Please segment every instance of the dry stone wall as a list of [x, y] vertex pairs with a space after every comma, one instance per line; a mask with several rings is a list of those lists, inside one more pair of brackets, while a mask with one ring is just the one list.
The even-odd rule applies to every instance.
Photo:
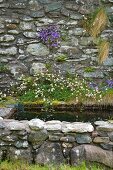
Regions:
[[46, 164], [58, 164], [67, 163], [73, 165], [77, 165], [86, 160], [93, 161], [105, 164], [105, 165], [113, 168], [113, 124], [106, 121], [96, 121], [92, 127], [92, 123], [75, 122], [71, 123], [67, 122], [63, 122], [56, 120], [49, 121], [45, 122], [39, 119], [33, 119], [29, 121], [25, 120], [21, 121], [0, 118], [0, 161], [5, 159], [10, 160], [21, 160], [26, 161], [30, 163], [34, 163], [43, 165]]
[[[32, 75], [37, 72], [45, 71], [48, 66], [52, 67], [51, 68], [52, 72], [59, 72], [62, 74], [70, 73], [74, 74], [76, 73], [84, 77], [97, 78], [102, 79], [108, 77], [113, 76], [113, 45], [112, 41], [113, 37], [113, 16], [112, 18], [113, 10], [113, 0], [101, 0], [106, 9], [109, 17], [110, 22], [108, 27], [102, 33], [102, 37], [111, 41], [111, 46], [110, 50], [109, 57], [103, 64], [99, 66], [97, 62], [97, 58], [98, 52], [92, 41], [92, 38], [88, 36], [88, 35], [83, 28], [82, 21], [87, 14], [89, 14], [96, 9], [100, 5], [98, 0], [47, 0], [0, 0], [0, 90], [8, 89], [11, 84], [16, 82], [19, 77], [23, 74], [28, 75]], [[55, 52], [51, 52], [46, 46], [42, 44], [38, 38], [37, 31], [41, 28], [46, 26], [50, 24], [55, 24], [59, 26], [65, 36], [61, 43], [61, 47]], [[63, 54], [67, 55], [67, 60], [61, 63], [56, 61], [56, 57]], [[92, 72], [85, 72], [85, 68], [90, 66], [94, 68]]]

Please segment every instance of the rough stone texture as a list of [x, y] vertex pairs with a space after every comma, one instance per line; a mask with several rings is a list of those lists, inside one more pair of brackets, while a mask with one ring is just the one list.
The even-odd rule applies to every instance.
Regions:
[[20, 25], [20, 29], [25, 31], [28, 30], [32, 30], [34, 25], [32, 23], [26, 22], [21, 22]]
[[97, 71], [96, 72], [86, 73], [84, 73], [84, 77], [87, 78], [104, 78], [104, 76], [103, 72]]
[[0, 37], [0, 42], [6, 42], [13, 41], [14, 40], [14, 36], [10, 35], [5, 35]]
[[76, 137], [76, 142], [80, 144], [89, 143], [93, 142], [92, 141], [92, 140], [90, 136], [85, 134], [84, 135], [78, 134]]
[[105, 164], [105, 165], [110, 167], [113, 168], [113, 152], [104, 150], [96, 146], [88, 145], [83, 145], [75, 147], [71, 150], [71, 161], [72, 165], [76, 165], [82, 163], [79, 161], [83, 161], [85, 160], [90, 161], [97, 162]]
[[63, 123], [62, 128], [62, 132], [68, 133], [69, 132], [75, 132], [82, 133], [87, 132], [91, 132], [95, 129], [93, 127], [90, 123], [86, 123], [77, 122], [73, 123]]
[[35, 162], [42, 165], [45, 164], [59, 164], [57, 165], [64, 163], [64, 159], [63, 154], [61, 150], [61, 146], [60, 143], [47, 143], [45, 142], [39, 149], [37, 153], [35, 161], [37, 161]]
[[43, 130], [33, 131], [29, 134], [28, 139], [28, 141], [32, 143], [34, 145], [39, 145], [43, 143], [43, 141], [44, 141], [48, 138], [48, 134], [46, 130], [45, 129]]
[[14, 146], [17, 148], [28, 148], [28, 142], [26, 141], [18, 141], [14, 143]]
[[36, 38], [37, 36], [37, 32], [24, 32], [23, 35], [28, 38]]
[[2, 160], [3, 152], [0, 148], [0, 160]]
[[[52, 66], [55, 71], [60, 71], [63, 75], [67, 74], [67, 71], [72, 74], [76, 73], [83, 77], [93, 78], [97, 80], [109, 78], [113, 70], [113, 41], [112, 43], [113, 35], [113, 23], [112, 19], [113, 9], [113, 0], [106, 0], [102, 1], [108, 13], [110, 22], [109, 26], [102, 32], [101, 37], [110, 41], [110, 51], [109, 58], [101, 65], [97, 65], [97, 59], [98, 51], [92, 42], [92, 38], [85, 31], [81, 23], [82, 19], [88, 14], [92, 13], [99, 5], [99, 0], [73, 0], [69, 1], [45, 0], [0, 0], [0, 64], [8, 64], [10, 72], [6, 73], [0, 73], [0, 89], [5, 90], [23, 74], [26, 75], [34, 75], [34, 71], [39, 72], [46, 72], [45, 64], [52, 61]], [[61, 149], [60, 153], [65, 153], [65, 157], [69, 157], [70, 149], [76, 145], [75, 140], [77, 139], [78, 143], [84, 142], [88, 143], [92, 140], [90, 144], [94, 151], [95, 151], [93, 139], [96, 137], [107, 139], [108, 144], [104, 139], [102, 143], [96, 143], [99, 148], [99, 152], [103, 151], [101, 147], [109, 151], [105, 155], [107, 155], [109, 159], [113, 159], [110, 151], [112, 150], [113, 134], [113, 124], [104, 122], [96, 123], [97, 128], [94, 128], [91, 124], [58, 122], [46, 122], [47, 127], [33, 121], [29, 128], [28, 122], [25, 123], [12, 120], [4, 120], [0, 118], [0, 159], [1, 159], [3, 152], [1, 148], [3, 147], [8, 155], [8, 159], [24, 156], [25, 160], [31, 161], [35, 155], [30, 154], [34, 151], [38, 153], [37, 148], [45, 142], [52, 141], [52, 147], [56, 147], [56, 141], [60, 143], [57, 147]], [[58, 25], [60, 32], [61, 30], [63, 35], [63, 40], [59, 49], [54, 51], [49, 50], [46, 45], [42, 44], [38, 37], [38, 31], [50, 24], [54, 24]], [[54, 59], [54, 55], [58, 53], [67, 55], [68, 59], [66, 62], [58, 64]], [[90, 63], [95, 67], [95, 71], [91, 73], [86, 73], [83, 71]], [[111, 166], [110, 163], [105, 161], [105, 165]], [[77, 138], [77, 133], [79, 133], [79, 138]], [[96, 158], [100, 159], [103, 155]], [[49, 146], [45, 144], [44, 148]], [[30, 148], [34, 148], [31, 152]], [[67, 151], [64, 152], [63, 147]], [[64, 159], [61, 155], [62, 161]], [[57, 160], [58, 157], [54, 159]], [[59, 146], [62, 145], [62, 148]], [[46, 158], [45, 162], [47, 162]]]
[[27, 70], [28, 71], [26, 66], [22, 63], [17, 63], [19, 64], [15, 64], [15, 66], [11, 65], [13, 64], [9, 65], [9, 69], [12, 74], [13, 75], [15, 79], [17, 79], [23, 75], [23, 74], [27, 74]]
[[61, 123], [62, 122], [53, 120], [51, 121], [46, 122], [46, 129], [49, 131], [53, 130], [56, 131], [61, 131]]
[[[95, 122], [96, 126], [93, 127], [90, 123], [75, 122], [71, 123], [67, 122], [63, 122], [56, 120], [49, 121], [45, 122], [39, 119], [33, 119], [29, 121], [25, 120], [20, 121], [9, 119], [1, 119], [0, 122], [0, 160], [3, 157], [10, 160], [21, 159], [31, 163], [33, 160], [37, 163], [42, 164], [40, 165], [47, 164], [61, 164], [66, 162], [68, 163], [72, 162], [72, 165], [76, 165], [80, 163], [85, 160], [91, 161], [95, 161], [106, 165], [113, 168], [113, 164], [111, 163], [113, 158], [113, 144], [112, 140], [113, 136], [113, 131], [106, 129], [106, 126], [111, 126], [112, 124], [108, 122], [104, 122], [100, 121]], [[98, 130], [102, 125], [102, 129]], [[105, 126], [104, 131], [102, 130]], [[104, 161], [105, 158], [105, 163]]]
[[109, 124], [99, 126], [97, 127], [97, 131], [101, 131], [112, 132], [113, 130], [113, 124], [107, 123]]
[[106, 121], [98, 121], [94, 122], [95, 125], [100, 126], [103, 125], [101, 126], [105, 125], [108, 125], [108, 122]]
[[38, 57], [43, 56], [41, 57], [49, 55], [49, 51], [47, 47], [40, 43], [36, 44], [32, 44], [28, 45], [27, 50], [25, 50], [29, 53]]
[[1, 119], [0, 121], [0, 129], [4, 129], [5, 128], [5, 124]]
[[49, 135], [49, 141], [55, 141], [53, 142], [57, 141], [60, 141], [60, 136]]
[[95, 143], [109, 143], [109, 137], [95, 137], [93, 141]]
[[30, 72], [31, 75], [35, 75], [39, 73], [42, 73], [47, 71], [47, 69], [45, 65], [46, 64], [40, 63], [33, 63], [31, 67]]
[[8, 158], [10, 160], [22, 160], [22, 161], [31, 163], [33, 160], [31, 150], [30, 148], [26, 149], [18, 149], [10, 147], [8, 151], [7, 159]]
[[0, 108], [0, 117], [4, 118], [9, 117], [9, 115], [13, 114], [14, 113], [14, 109], [12, 108]]
[[108, 132], [107, 134], [109, 137], [111, 142], [113, 142], [113, 132]]
[[75, 142], [75, 138], [71, 136], [65, 136], [67, 137], [62, 137], [61, 136], [60, 141], [65, 142], [66, 142], [69, 143], [67, 142], [71, 143]]
[[39, 119], [33, 119], [28, 122], [30, 123], [28, 123], [31, 129], [34, 130], [44, 129], [45, 125], [46, 125], [45, 122]]
[[[53, 0], [55, 1], [47, 0], [17, 0], [10, 0], [5, 1], [1, 0], [0, 3], [0, 53], [0, 63], [4, 64], [8, 63], [12, 67], [11, 71], [19, 68], [21, 64], [25, 65], [28, 75], [34, 75], [34, 68], [41, 72], [46, 71], [45, 66], [46, 63], [52, 63], [52, 67], [54, 72], [61, 72], [61, 74], [66, 75], [68, 71], [71, 75], [76, 73], [83, 77], [94, 78], [95, 80], [106, 79], [111, 76], [111, 72], [113, 71], [113, 60], [112, 53], [113, 45], [112, 41], [113, 37], [112, 16], [113, 10], [113, 5], [112, 0], [106, 1], [107, 0], [102, 1], [102, 5], [106, 7], [106, 11], [108, 12], [110, 22], [109, 27], [102, 31], [101, 37], [110, 41], [110, 52], [109, 56], [103, 64], [97, 66], [97, 61], [98, 51], [96, 47], [92, 41], [92, 39], [82, 26], [82, 21], [86, 16], [94, 11], [99, 5], [99, 0], [94, 1], [92, 0], [83, 1], [79, 1], [75, 0], [67, 1], [59, 0], [61, 1]], [[63, 37], [60, 48], [53, 50], [49, 50], [47, 46], [42, 43], [39, 39], [38, 35], [38, 31], [42, 28], [44, 28], [52, 24], [57, 25], [62, 33]], [[10, 78], [10, 82], [17, 81], [17, 80], [22, 74], [26, 75], [25, 69], [19, 69], [18, 76], [16, 74], [16, 80], [15, 79], [15, 74], [10, 75], [10, 73], [3, 73], [4, 79], [1, 79], [2, 84], [1, 89], [7, 88], [6, 89], [10, 88], [9, 81], [4, 81], [7, 77], [11, 77]], [[70, 59], [63, 63], [58, 63], [54, 60], [54, 56], [57, 52], [67, 55], [68, 59]], [[87, 73], [83, 71], [90, 64], [96, 67], [95, 72]], [[39, 67], [38, 64], [43, 64]], [[39, 69], [37, 68], [42, 67]]]
[[17, 131], [24, 130], [26, 129], [26, 125], [22, 123], [18, 122], [20, 121], [16, 121], [8, 122], [6, 120], [5, 124], [6, 122], [6, 126], [9, 130], [13, 131]]
[[108, 142], [110, 143], [102, 144], [101, 143], [101, 147], [104, 149], [113, 151], [113, 142]]
[[0, 47], [0, 54], [3, 55], [16, 55], [17, 53], [17, 48], [15, 47], [9, 47], [11, 48], [1, 49]]

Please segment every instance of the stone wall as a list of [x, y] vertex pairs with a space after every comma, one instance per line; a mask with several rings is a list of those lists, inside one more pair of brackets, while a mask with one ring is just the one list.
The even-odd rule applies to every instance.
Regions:
[[[96, 9], [99, 5], [98, 0], [47, 0], [0, 0], [0, 89], [4, 89], [9, 87], [12, 83], [16, 82], [18, 78], [23, 74], [28, 75], [32, 75], [36, 72], [45, 71], [47, 67], [51, 67], [52, 72], [61, 72], [61, 74], [65, 74], [68, 72], [74, 74], [76, 73], [84, 77], [97, 78], [101, 78], [113, 76], [113, 45], [112, 41], [110, 50], [109, 57], [102, 65], [98, 65], [97, 58], [98, 52], [92, 41], [92, 38], [88, 36], [83, 27], [82, 21], [87, 14], [89, 14]], [[37, 34], [37, 30], [50, 24], [54, 24], [59, 25], [60, 29], [63, 33], [65, 37], [62, 41], [61, 46], [57, 51], [53, 52], [49, 51], [50, 50], [39, 41]], [[103, 31], [101, 36], [110, 41], [113, 39], [113, 28], [112, 30], [113, 22], [113, 0], [103, 0], [103, 4], [107, 11], [110, 21], [109, 26]], [[57, 62], [56, 58], [63, 54], [67, 54], [67, 59], [64, 63]], [[87, 67], [93, 67], [92, 72], [86, 72], [85, 69]]]
[[56, 120], [45, 122], [39, 119], [33, 119], [29, 121], [26, 120], [20, 121], [8, 119], [2, 119], [1, 117], [0, 122], [0, 161], [5, 159], [10, 160], [20, 160], [27, 161], [30, 163], [34, 163], [43, 165], [44, 164], [58, 164], [67, 163], [73, 165], [77, 165], [84, 160], [89, 161], [93, 161], [101, 163], [113, 168], [113, 124], [108, 122], [102, 121], [96, 121], [93, 126], [89, 123], [75, 122], [71, 123], [67, 122], [63, 122]]

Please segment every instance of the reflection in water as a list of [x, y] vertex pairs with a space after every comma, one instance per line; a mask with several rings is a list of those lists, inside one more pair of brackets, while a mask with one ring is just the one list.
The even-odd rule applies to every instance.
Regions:
[[87, 111], [67, 112], [62, 111], [58, 112], [30, 112], [32, 111], [28, 112], [18, 112], [14, 115], [11, 118], [19, 120], [30, 120], [34, 118], [38, 118], [43, 120], [45, 121], [52, 120], [56, 120], [72, 122], [80, 121], [81, 122], [91, 122], [93, 123], [94, 121], [101, 120], [109, 120], [113, 119], [113, 111], [99, 111], [95, 110], [97, 111]]

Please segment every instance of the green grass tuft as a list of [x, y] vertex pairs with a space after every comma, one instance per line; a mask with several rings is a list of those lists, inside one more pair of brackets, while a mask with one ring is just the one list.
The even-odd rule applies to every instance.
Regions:
[[29, 164], [17, 161], [18, 162], [13, 162], [3, 161], [5, 162], [1, 162], [0, 166], [0, 170], [110, 170], [111, 169], [107, 167], [107, 169], [106, 168], [105, 166], [99, 164], [91, 163], [90, 165], [90, 163], [86, 165], [86, 163], [84, 162], [80, 165], [75, 167], [67, 165], [61, 165], [57, 166], [53, 165], [44, 166], [36, 165], [29, 165]]

